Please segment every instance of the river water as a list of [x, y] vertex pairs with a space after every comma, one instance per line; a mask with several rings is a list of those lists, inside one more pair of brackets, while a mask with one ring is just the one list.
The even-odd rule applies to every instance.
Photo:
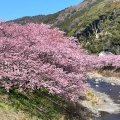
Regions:
[[[93, 88], [97, 91], [104, 93], [110, 96], [110, 98], [112, 98], [115, 103], [120, 105], [120, 85], [116, 85], [112, 83], [108, 83], [100, 81], [99, 82], [94, 80], [93, 78], [93, 80], [89, 80], [89, 82], [92, 88]], [[99, 118], [95, 118], [95, 120], [120, 120], [120, 113], [115, 114], [111, 114], [106, 112], [101, 111], [100, 113], [101, 115]]]

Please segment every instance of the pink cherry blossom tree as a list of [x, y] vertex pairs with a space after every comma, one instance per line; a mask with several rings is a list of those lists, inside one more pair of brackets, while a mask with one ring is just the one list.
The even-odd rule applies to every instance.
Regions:
[[63, 32], [56, 28], [52, 29], [50, 25], [40, 24], [34, 24], [32, 23], [24, 25], [20, 25], [12, 23], [2, 23], [0, 26], [0, 74], [2, 77], [1, 84], [5, 87], [7, 91], [13, 86], [18, 86], [19, 91], [20, 90], [33, 89], [39, 89], [40, 87], [44, 87], [48, 89], [52, 94], [59, 94], [64, 97], [71, 100], [76, 101], [80, 95], [84, 93], [85, 88], [86, 84], [82, 81], [86, 78], [86, 62], [87, 64], [85, 57], [87, 55], [85, 51], [78, 46], [77, 46], [75, 42], [75, 38], [71, 37], [65, 37]]
[[80, 95], [83, 95], [86, 85], [84, 81], [86, 78], [86, 74], [88, 70], [92, 70], [94, 68], [100, 68], [106, 66], [112, 65], [113, 66], [120, 67], [120, 56], [96, 57], [98, 56], [88, 55], [86, 51], [81, 48], [80, 45], [77, 45], [74, 37], [65, 37], [63, 32], [58, 29], [59, 28], [54, 28], [50, 25], [40, 24], [28, 23], [30, 24], [21, 25], [13, 23], [1, 23], [0, 26], [0, 74], [1, 78], [0, 83], [8, 92], [11, 87], [16, 86], [20, 90], [35, 89], [39, 89], [40, 87], [44, 87], [49, 90], [50, 94], [58, 94], [62, 96], [67, 99], [69, 99], [73, 101], [77, 101]]

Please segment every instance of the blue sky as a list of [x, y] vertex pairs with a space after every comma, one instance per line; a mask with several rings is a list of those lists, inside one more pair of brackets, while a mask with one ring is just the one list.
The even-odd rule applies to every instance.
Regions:
[[83, 1], [84, 0], [0, 0], [0, 18], [7, 21], [8, 20], [10, 20], [18, 18], [25, 16], [32, 16], [41, 14], [45, 14], [45, 15], [54, 13], [70, 6], [76, 5], [77, 4]]

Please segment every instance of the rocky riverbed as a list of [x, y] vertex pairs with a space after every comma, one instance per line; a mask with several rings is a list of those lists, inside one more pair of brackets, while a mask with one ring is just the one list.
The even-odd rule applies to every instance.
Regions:
[[89, 88], [89, 93], [87, 94], [89, 94], [86, 100], [80, 101], [80, 103], [91, 111], [93, 112], [93, 113], [96, 117], [100, 116], [100, 112], [102, 111], [112, 114], [118, 114], [120, 110], [120, 105], [117, 104], [109, 97], [110, 96], [104, 93], [99, 92], [93, 89], [94, 88]]
[[[96, 117], [100, 118], [95, 120], [113, 120], [119, 120], [120, 116], [120, 78], [110, 77], [105, 77], [101, 75], [96, 73], [97, 74], [89, 73], [88, 76], [88, 81], [86, 82], [90, 83], [90, 87], [89, 85], [86, 95], [86, 100], [80, 100], [79, 102], [84, 106], [90, 110], [95, 116]], [[106, 118], [103, 118], [103, 113], [106, 115]]]

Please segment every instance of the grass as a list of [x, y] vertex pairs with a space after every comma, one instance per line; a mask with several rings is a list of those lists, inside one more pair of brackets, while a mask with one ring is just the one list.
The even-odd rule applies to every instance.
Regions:
[[91, 102], [93, 105], [98, 105], [102, 104], [103, 101], [102, 101], [100, 97], [96, 96], [92, 91], [87, 91], [86, 93], [86, 97], [87, 101]]
[[59, 120], [59, 119], [62, 115], [63, 117], [64, 109], [54, 103], [54, 99], [58, 100], [55, 102], [60, 102], [57, 104], [62, 104], [62, 102], [57, 96], [55, 97], [50, 97], [45, 90], [45, 92], [35, 92], [37, 91], [32, 92], [22, 93], [16, 90], [11, 90], [10, 93], [8, 93], [2, 88], [0, 88], [0, 117], [2, 114], [2, 118], [1, 116], [0, 120], [9, 120], [9, 116], [11, 118], [10, 120], [44, 120], [55, 120], [53, 119]]
[[31, 117], [27, 114], [26, 114], [22, 111], [16, 111], [15, 108], [12, 107], [7, 105], [4, 103], [0, 103], [0, 120], [37, 120], [37, 117]]
[[5, 90], [5, 89], [0, 87], [0, 120], [74, 120], [72, 119], [81, 120], [86, 120], [87, 117], [88, 119], [87, 113], [88, 115], [87, 110], [83, 109], [79, 104], [76, 109], [76, 106], [72, 102], [64, 100], [64, 99], [57, 95], [50, 95], [47, 90], [39, 90], [31, 92], [19, 92], [18, 90], [12, 89], [8, 94]]

